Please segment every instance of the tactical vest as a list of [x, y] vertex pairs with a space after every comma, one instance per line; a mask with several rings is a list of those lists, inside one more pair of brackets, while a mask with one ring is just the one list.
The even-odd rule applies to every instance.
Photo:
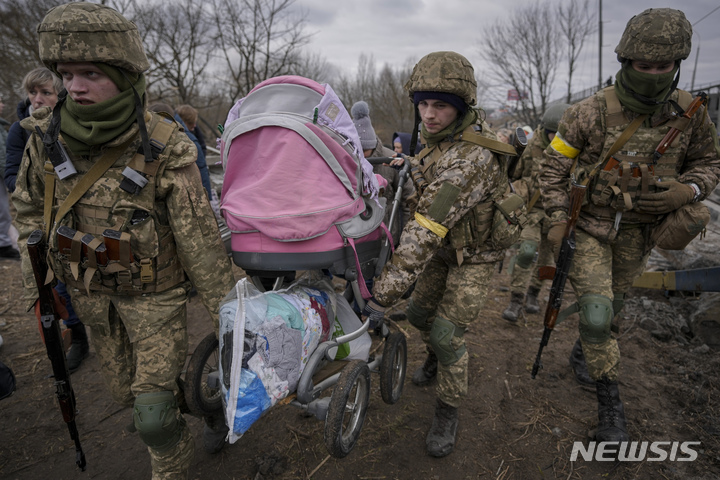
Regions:
[[[85, 293], [100, 292], [111, 294], [136, 295], [167, 290], [185, 281], [185, 274], [179, 262], [174, 237], [170, 228], [166, 205], [156, 198], [156, 174], [162, 163], [166, 161], [170, 152], [164, 148], [178, 127], [174, 120], [164, 115], [148, 112], [146, 118], [154, 160], [146, 163], [138, 135], [132, 138], [124, 151], [138, 151], [129, 162], [116, 162], [96, 181], [87, 190], [63, 218], [55, 218], [59, 209], [83, 177], [79, 175], [61, 181], [49, 177], [55, 174], [46, 161], [46, 203], [51, 202], [55, 220], [48, 234], [50, 249], [49, 259], [56, 275], [67, 285]], [[121, 232], [118, 243], [120, 256], [116, 259], [109, 259], [104, 266], [97, 255], [98, 246], [110, 242], [102, 236], [107, 228]], [[134, 195], [121, 189], [120, 184], [127, 178], [123, 174], [127, 166], [144, 173], [149, 182]], [[59, 250], [57, 230], [61, 226], [67, 226], [77, 231], [70, 250]], [[83, 246], [81, 240], [83, 234], [92, 234], [97, 240]], [[105, 155], [112, 153], [105, 152], [95, 163], [102, 162]], [[54, 190], [53, 198], [49, 198], [50, 190]], [[54, 184], [54, 188], [48, 188], [48, 183]]]
[[[653, 154], [660, 142], [671, 127], [676, 127], [684, 132], [690, 120], [683, 117], [677, 117], [656, 128], [646, 126], [644, 122], [613, 157], [618, 161], [619, 165], [609, 170], [600, 170], [591, 183], [589, 191], [589, 201], [581, 210], [600, 220], [615, 220], [617, 212], [622, 212], [621, 224], [644, 224], [657, 222], [658, 216], [633, 211], [640, 194], [656, 192], [656, 181], [676, 180], [685, 152], [679, 146], [679, 137], [653, 166]], [[602, 90], [606, 105], [605, 124], [606, 130], [604, 147], [599, 159], [604, 159], [613, 145], [630, 123], [622, 110], [621, 105], [613, 87]], [[692, 96], [687, 92], [678, 89], [678, 104], [685, 110], [692, 101]]]
[[[471, 249], [476, 253], [507, 248], [506, 243], [510, 241], [510, 245], [515, 242], [527, 220], [525, 216], [525, 204], [521, 197], [511, 192], [506, 174], [507, 168], [503, 155], [516, 155], [515, 149], [507, 144], [482, 135], [479, 125], [470, 125], [460, 135], [458, 140], [469, 142], [487, 149], [497, 154], [503, 174], [496, 176], [490, 199], [475, 205], [451, 228], [446, 237], [450, 247], [456, 251], [458, 264], [462, 264], [462, 251], [466, 248]], [[442, 142], [424, 149], [417, 155], [417, 161], [421, 163], [420, 171], [424, 179], [430, 184], [436, 176], [437, 162], [443, 154], [454, 142]]]

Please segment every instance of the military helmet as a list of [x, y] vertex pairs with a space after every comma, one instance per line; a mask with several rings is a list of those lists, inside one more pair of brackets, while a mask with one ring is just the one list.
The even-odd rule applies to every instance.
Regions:
[[551, 106], [547, 108], [542, 118], [541, 123], [542, 128], [555, 132], [557, 132], [559, 123], [565, 111], [571, 105], [564, 103], [559, 103]]
[[683, 60], [689, 56], [691, 48], [692, 27], [682, 11], [668, 8], [650, 8], [633, 17], [629, 20], [619, 43], [615, 49], [619, 60], [625, 59], [652, 62], [659, 62]]
[[149, 66], [136, 25], [111, 8], [103, 5], [83, 2], [74, 2], [52, 8], [38, 26], [40, 58], [47, 67], [53, 69], [57, 63], [72, 62], [103, 62], [138, 74], [147, 70]]
[[448, 51], [432, 52], [423, 57], [415, 66], [409, 79], [404, 86], [412, 99], [414, 93], [426, 91], [450, 93], [462, 98], [470, 107], [477, 103], [477, 83], [474, 76], [474, 70], [470, 62], [463, 56], [455, 52]]

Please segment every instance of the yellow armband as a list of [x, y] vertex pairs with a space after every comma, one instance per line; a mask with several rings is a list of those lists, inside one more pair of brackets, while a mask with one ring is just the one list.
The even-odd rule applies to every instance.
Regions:
[[443, 238], [448, 234], [448, 229], [442, 225], [433, 221], [422, 215], [416, 212], [415, 215], [415, 219], [419, 225], [431, 231], [437, 235], [441, 238]]

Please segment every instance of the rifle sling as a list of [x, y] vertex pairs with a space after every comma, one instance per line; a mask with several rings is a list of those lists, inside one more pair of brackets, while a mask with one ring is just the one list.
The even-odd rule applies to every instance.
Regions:
[[[583, 185], [588, 185], [592, 178], [599, 170], [614, 154], [618, 152], [623, 145], [628, 141], [640, 126], [649, 116], [648, 114], [637, 116], [622, 133], [618, 139], [616, 140], [607, 153], [599, 163], [595, 165], [589, 176], [583, 181]], [[572, 174], [577, 167], [578, 157], [576, 157], [571, 168], [570, 173]]]
[[528, 213], [530, 212], [536, 203], [539, 198], [541, 193], [539, 187], [534, 193], [528, 203], [527, 208]]

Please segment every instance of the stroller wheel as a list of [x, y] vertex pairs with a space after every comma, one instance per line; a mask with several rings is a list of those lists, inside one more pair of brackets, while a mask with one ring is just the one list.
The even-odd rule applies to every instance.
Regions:
[[329, 453], [336, 458], [343, 458], [351, 451], [358, 439], [364, 420], [369, 402], [370, 384], [370, 373], [368, 365], [360, 360], [353, 360], [343, 369], [333, 390], [326, 418], [324, 438]]
[[206, 416], [222, 411], [222, 396], [220, 388], [211, 388], [208, 384], [208, 375], [219, 370], [219, 342], [215, 333], [211, 331], [199, 344], [192, 354], [185, 378], [186, 385], [185, 398], [190, 410], [197, 415]]
[[405, 336], [400, 332], [394, 332], [386, 338], [382, 361], [380, 367], [380, 391], [384, 402], [388, 404], [395, 404], [400, 398], [402, 394], [406, 372], [407, 350], [407, 346]]

